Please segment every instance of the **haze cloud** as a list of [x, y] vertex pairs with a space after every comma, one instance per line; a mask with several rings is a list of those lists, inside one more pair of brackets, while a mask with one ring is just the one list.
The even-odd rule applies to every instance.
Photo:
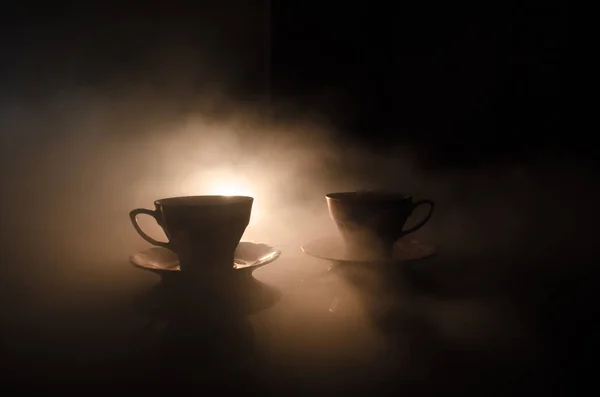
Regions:
[[[301, 340], [291, 347], [284, 331], [272, 343], [281, 345], [297, 358], [314, 350], [311, 344], [330, 341], [339, 328], [326, 328], [332, 324], [329, 302], [305, 285], [319, 278], [310, 271], [324, 272], [328, 264], [304, 257], [299, 246], [311, 239], [337, 233], [327, 213], [324, 194], [334, 191], [387, 188], [434, 200], [437, 204], [432, 220], [420, 233], [440, 245], [440, 258], [460, 259], [434, 262], [437, 281], [463, 294], [475, 289], [485, 289], [499, 279], [499, 289], [535, 288], [549, 277], [557, 278], [581, 268], [580, 259], [596, 249], [592, 231], [598, 217], [593, 209], [598, 198], [590, 169], [568, 165], [558, 156], [535, 159], [529, 164], [495, 164], [469, 171], [451, 166], [426, 170], [421, 149], [390, 145], [384, 150], [375, 150], [350, 140], [334, 127], [337, 113], [308, 112], [274, 97], [269, 104], [236, 92], [244, 76], [230, 54], [221, 62], [205, 60], [221, 57], [216, 44], [190, 57], [195, 50], [183, 44], [171, 49], [158, 46], [152, 57], [157, 60], [135, 80], [107, 82], [101, 89], [96, 85], [58, 84], [29, 99], [26, 95], [1, 98], [0, 107], [2, 199], [0, 209], [3, 263], [0, 283], [4, 317], [19, 322], [48, 317], [65, 307], [85, 306], [88, 299], [117, 295], [157, 281], [128, 265], [129, 254], [148, 246], [132, 229], [127, 212], [136, 207], [152, 208], [154, 199], [179, 195], [221, 193], [252, 194], [256, 199], [252, 222], [242, 239], [264, 242], [283, 249], [282, 260], [298, 263], [293, 274], [275, 266], [259, 269], [257, 278], [272, 276], [284, 293], [296, 299], [295, 312], [279, 307], [273, 315], [293, 333], [301, 318], [312, 318], [323, 327], [312, 333], [308, 324]], [[445, 340], [460, 340], [463, 332], [481, 337], [476, 343], [489, 343], [483, 335], [499, 324], [490, 320], [490, 306], [411, 296], [389, 302], [411, 321], [438, 329]], [[338, 312], [361, 312], [351, 289], [341, 286], [339, 291], [324, 283], [320, 288], [331, 298], [340, 300]], [[333, 102], [323, 108], [342, 113], [349, 110], [338, 106], [339, 94], [327, 87], [319, 98]], [[140, 218], [143, 227], [159, 239], [162, 233], [152, 219]], [[319, 345], [323, 358], [335, 350], [342, 352], [349, 339], [343, 339], [337, 347]], [[266, 323], [261, 325], [266, 335], [278, 334]], [[520, 333], [506, 324], [508, 338]], [[407, 342], [403, 350], [407, 357], [413, 353]], [[357, 335], [356, 344], [368, 343]], [[501, 314], [511, 322], [513, 313]], [[356, 322], [364, 325], [362, 312]], [[367, 335], [363, 328], [356, 334]]]
[[[445, 249], [472, 252], [507, 252], [522, 243], [532, 244], [530, 233], [545, 223], [568, 226], [580, 205], [562, 200], [589, 200], [592, 196], [586, 190], [589, 176], [584, 169], [567, 168], [556, 165], [535, 166], [501, 165], [470, 171], [453, 170], [425, 171], [420, 166], [418, 152], [405, 147], [391, 148], [385, 153], [376, 153], [344, 140], [323, 115], [299, 115], [285, 119], [271, 117], [261, 105], [239, 104], [226, 99], [188, 98], [187, 111], [173, 110], [168, 98], [147, 95], [143, 90], [116, 89], [108, 94], [81, 90], [53, 95], [36, 107], [11, 102], [2, 108], [3, 152], [3, 225], [12, 238], [5, 248], [14, 255], [27, 258], [37, 270], [13, 269], [16, 273], [37, 274], [55, 273], [58, 267], [69, 273], [97, 278], [101, 265], [124, 259], [133, 251], [146, 246], [129, 224], [127, 212], [136, 207], [151, 207], [154, 199], [177, 195], [218, 193], [219, 189], [238, 189], [256, 196], [255, 217], [244, 238], [269, 242], [299, 255], [299, 247], [305, 240], [336, 232], [326, 212], [324, 194], [333, 191], [372, 188], [392, 188], [435, 200], [438, 204], [432, 222], [422, 232], [438, 239]], [[42, 264], [49, 254], [65, 256], [65, 264]], [[157, 226], [145, 218], [142, 223], [152, 232], [160, 234]], [[565, 230], [557, 226], [554, 237], [563, 236]], [[576, 188], [583, 192], [560, 196]]]

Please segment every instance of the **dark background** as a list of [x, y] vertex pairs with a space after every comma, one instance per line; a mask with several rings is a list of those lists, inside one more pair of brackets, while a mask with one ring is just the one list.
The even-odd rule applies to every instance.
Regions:
[[567, 42], [567, 10], [563, 3], [549, 1], [533, 5], [526, 2], [490, 2], [477, 6], [440, 3], [419, 6], [378, 2], [358, 2], [338, 7], [274, 7], [277, 17], [273, 19], [273, 60], [276, 91], [300, 96], [310, 103], [319, 86], [338, 90], [343, 104], [331, 104], [340, 124], [348, 129], [368, 137], [376, 144], [387, 145], [394, 141], [434, 147], [435, 155], [458, 161], [462, 156], [468, 162], [507, 156], [522, 160], [534, 151], [565, 145], [576, 151], [575, 136], [565, 134], [562, 96], [567, 80], [564, 69], [564, 53]]
[[[432, 160], [471, 164], [508, 158], [523, 161], [537, 151], [555, 151], [580, 158], [590, 154], [581, 132], [575, 131], [565, 122], [563, 94], [568, 80], [564, 67], [567, 42], [567, 6], [562, 2], [488, 2], [480, 6], [447, 4], [410, 5], [381, 2], [339, 4], [335, 2], [295, 1], [230, 1], [202, 2], [202, 6], [177, 2], [136, 5], [124, 3], [28, 5], [8, 6], [2, 13], [3, 91], [19, 95], [39, 96], [44, 90], [63, 89], [68, 86], [104, 86], [141, 80], [172, 93], [186, 85], [187, 93], [202, 93], [204, 82], [193, 76], [199, 59], [193, 48], [213, 51], [217, 70], [224, 65], [235, 70], [235, 78], [228, 77], [231, 92], [250, 101], [270, 90], [274, 103], [293, 102], [296, 111], [321, 112], [348, 137], [363, 138], [375, 147], [385, 147], [394, 142], [427, 148]], [[156, 56], [173, 59], [171, 69], [183, 76], [179, 82], [152, 68]]]

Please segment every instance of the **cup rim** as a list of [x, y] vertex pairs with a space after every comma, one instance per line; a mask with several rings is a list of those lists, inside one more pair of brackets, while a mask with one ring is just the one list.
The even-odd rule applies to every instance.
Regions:
[[253, 202], [254, 198], [250, 196], [236, 195], [191, 195], [187, 196], [177, 196], [158, 199], [154, 201], [154, 205], [163, 207], [168, 206], [186, 207], [203, 206], [220, 206], [234, 204], [250, 204]]
[[371, 199], [395, 199], [393, 200], [401, 199], [403, 200], [412, 198], [412, 195], [399, 192], [387, 191], [379, 191], [376, 190], [372, 191], [352, 191], [334, 192], [325, 194], [327, 200], [333, 201], [354, 200], [360, 197], [363, 197]]

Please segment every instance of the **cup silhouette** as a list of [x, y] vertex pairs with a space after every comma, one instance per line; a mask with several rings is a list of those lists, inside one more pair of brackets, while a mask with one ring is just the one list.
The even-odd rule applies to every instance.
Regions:
[[[202, 196], [173, 197], [156, 200], [154, 204], [154, 210], [140, 208], [132, 210], [129, 215], [134, 228], [142, 238], [151, 244], [173, 250], [179, 257], [181, 272], [190, 272], [196, 270], [205, 271], [211, 266], [220, 270], [232, 269], [235, 250], [250, 220], [253, 198], [245, 196], [227, 196], [206, 195]], [[168, 242], [158, 241], [147, 235], [138, 224], [137, 215], [145, 214], [153, 217], [162, 228], [168, 238]]]
[[[394, 242], [406, 235], [415, 232], [428, 222], [433, 212], [434, 204], [431, 200], [425, 200], [413, 201], [412, 196], [398, 193], [384, 192], [341, 192], [326, 194], [329, 213], [346, 245], [347, 254], [351, 257], [358, 260], [364, 260], [393, 259]], [[423, 205], [429, 205], [429, 211], [422, 220], [413, 226], [405, 229], [406, 222], [416, 208]]]

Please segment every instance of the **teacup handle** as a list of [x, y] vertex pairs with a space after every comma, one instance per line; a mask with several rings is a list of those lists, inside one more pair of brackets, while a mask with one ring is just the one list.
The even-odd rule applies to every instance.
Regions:
[[414, 226], [402, 232], [404, 236], [405, 235], [415, 232], [427, 223], [431, 217], [435, 206], [434, 202], [430, 200], [424, 199], [425, 200], [420, 200], [414, 203], [412, 207], [411, 214], [418, 207], [422, 205], [429, 205], [430, 207], [429, 211], [425, 218], [418, 223]]
[[133, 210], [129, 213], [130, 219], [134, 228], [141, 237], [145, 240], [151, 244], [161, 247], [165, 248], [170, 249], [170, 242], [161, 242], [154, 239], [146, 234], [141, 228], [137, 220], [137, 216], [141, 214], [145, 214], [152, 217], [160, 224], [158, 220], [158, 216], [157, 212], [149, 209], [138, 208]]

